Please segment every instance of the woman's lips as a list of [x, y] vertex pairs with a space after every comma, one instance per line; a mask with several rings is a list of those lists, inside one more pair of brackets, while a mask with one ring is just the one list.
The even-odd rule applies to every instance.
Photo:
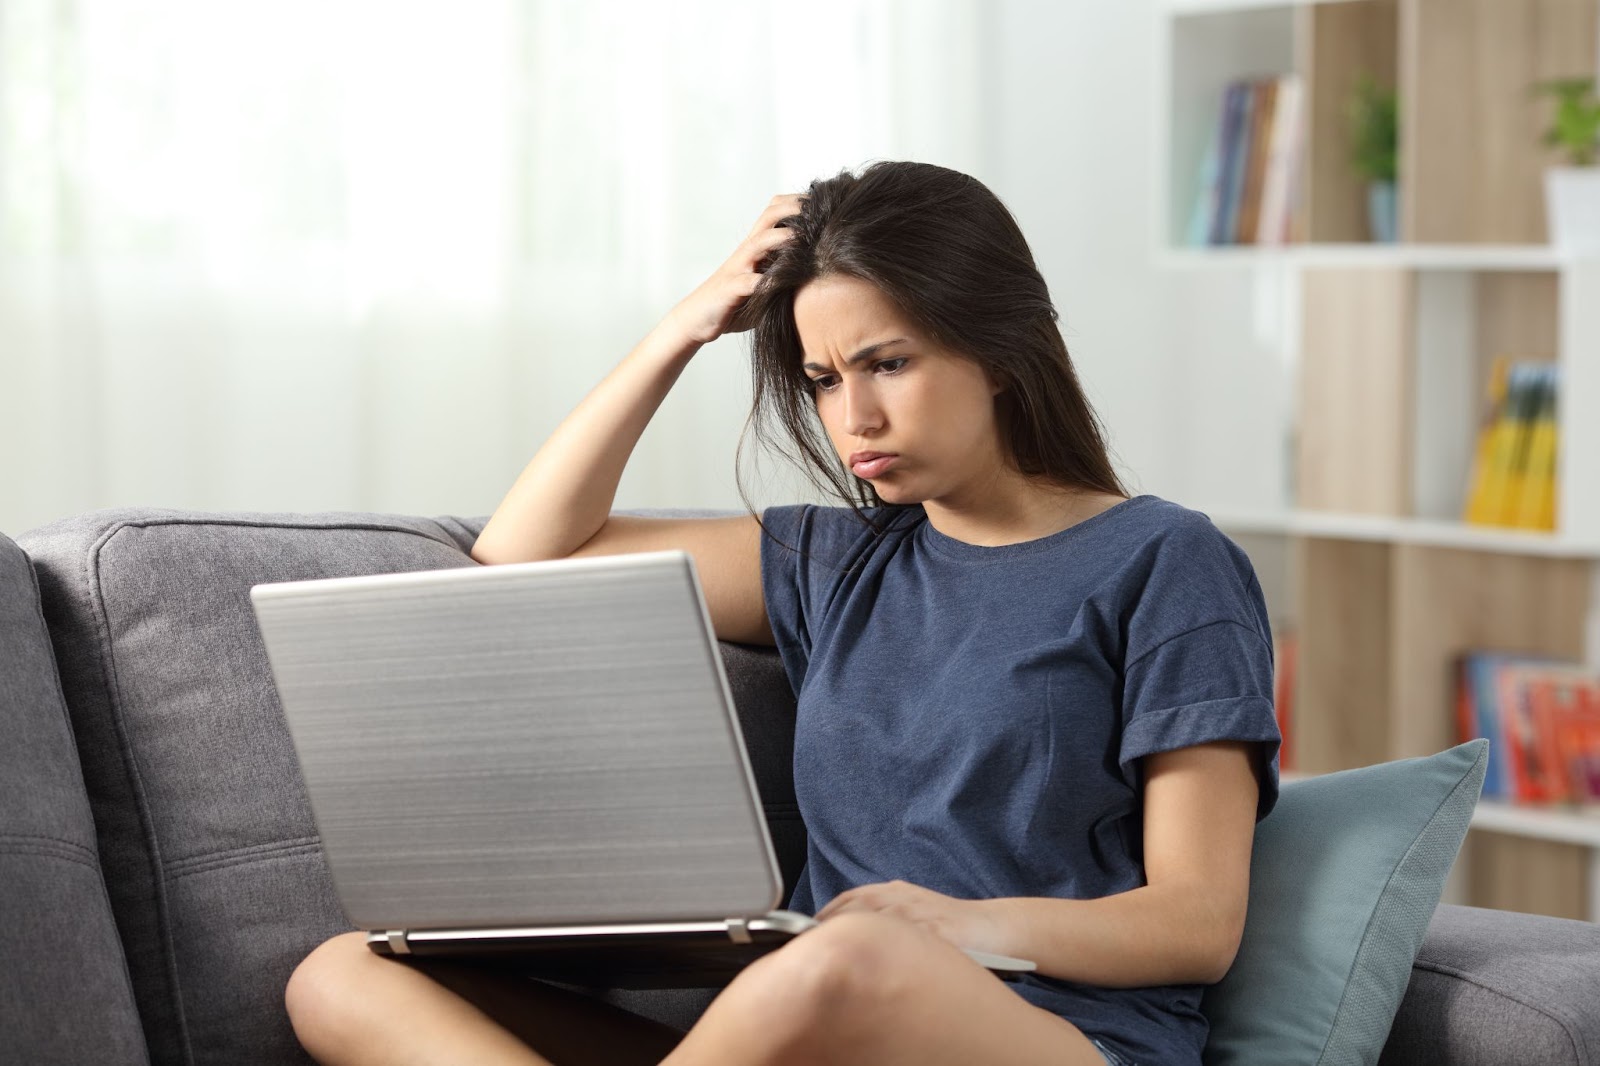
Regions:
[[898, 455], [886, 455], [853, 464], [852, 469], [855, 475], [863, 479], [871, 479], [880, 475], [899, 459]]

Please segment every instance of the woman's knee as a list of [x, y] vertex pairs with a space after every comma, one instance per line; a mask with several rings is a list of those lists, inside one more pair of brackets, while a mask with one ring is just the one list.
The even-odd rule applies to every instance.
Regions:
[[761, 979], [775, 997], [807, 1017], [809, 1022], [838, 1021], [845, 1011], [868, 1011], [887, 997], [891, 997], [902, 982], [907, 953], [921, 933], [904, 920], [885, 915], [851, 913], [831, 918], [760, 961], [765, 965]]
[[374, 955], [366, 946], [364, 932], [350, 932], [333, 937], [319, 945], [294, 970], [285, 988], [284, 1001], [291, 1023], [302, 1042], [319, 1040], [345, 1026], [358, 1007], [364, 988], [369, 988], [372, 966], [394, 965]]

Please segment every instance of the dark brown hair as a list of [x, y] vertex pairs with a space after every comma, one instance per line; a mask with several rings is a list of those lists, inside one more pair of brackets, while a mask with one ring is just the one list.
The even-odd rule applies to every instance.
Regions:
[[[766, 448], [794, 458], [791, 445], [798, 446], [809, 482], [849, 504], [866, 522], [863, 507], [883, 508], [891, 518], [903, 507], [885, 504], [868, 481], [855, 477], [842, 465], [815, 411], [813, 385], [802, 369], [803, 351], [793, 312], [794, 296], [806, 283], [837, 274], [874, 284], [934, 342], [982, 367], [1003, 390], [994, 399], [1004, 455], [1017, 471], [1064, 487], [1128, 496], [1111, 465], [1102, 428], [1081, 387], [1057, 324], [1058, 314], [1019, 227], [1003, 203], [978, 180], [960, 172], [925, 163], [885, 161], [869, 164], [858, 177], [847, 171], [810, 183], [800, 213], [778, 222], [798, 232], [759, 266], [764, 277], [739, 314], [752, 324], [753, 402], [747, 425]], [[768, 421], [782, 427], [784, 440], [774, 440]], [[753, 512], [741, 481], [737, 481], [742, 501]]]

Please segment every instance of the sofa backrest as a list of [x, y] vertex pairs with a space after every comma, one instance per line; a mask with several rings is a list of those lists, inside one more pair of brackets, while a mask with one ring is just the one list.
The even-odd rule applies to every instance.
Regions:
[[144, 1066], [148, 1061], [133, 992], [100, 866], [92, 818], [33, 571], [27, 555], [10, 539], [0, 534], [0, 887], [0, 1019], [4, 1019], [0, 1056], [17, 1063]]
[[[298, 514], [211, 513], [144, 509], [90, 512], [35, 529], [17, 539], [34, 559], [99, 836], [100, 853], [153, 1063], [304, 1061], [282, 1006], [283, 990], [295, 965], [322, 940], [351, 928], [335, 897], [249, 600], [254, 583], [473, 566], [468, 552], [485, 520], [348, 513]], [[793, 697], [774, 653], [723, 645], [724, 658], [788, 882], [792, 884], [805, 848], [791, 783]]]

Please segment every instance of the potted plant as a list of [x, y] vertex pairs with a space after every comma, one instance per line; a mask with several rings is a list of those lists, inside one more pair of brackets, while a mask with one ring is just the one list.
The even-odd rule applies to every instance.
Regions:
[[1544, 132], [1543, 144], [1561, 148], [1569, 165], [1548, 167], [1545, 172], [1546, 214], [1550, 242], [1565, 251], [1600, 253], [1600, 167], [1595, 166], [1600, 139], [1600, 99], [1596, 99], [1594, 78], [1578, 77], [1542, 81], [1533, 87], [1536, 93], [1556, 97], [1557, 105], [1552, 125]]
[[1348, 104], [1347, 115], [1350, 125], [1351, 163], [1358, 174], [1366, 180], [1369, 232], [1374, 241], [1391, 243], [1397, 240], [1398, 221], [1397, 198], [1398, 104], [1396, 90], [1379, 85], [1369, 72], [1362, 71], [1357, 76]]

